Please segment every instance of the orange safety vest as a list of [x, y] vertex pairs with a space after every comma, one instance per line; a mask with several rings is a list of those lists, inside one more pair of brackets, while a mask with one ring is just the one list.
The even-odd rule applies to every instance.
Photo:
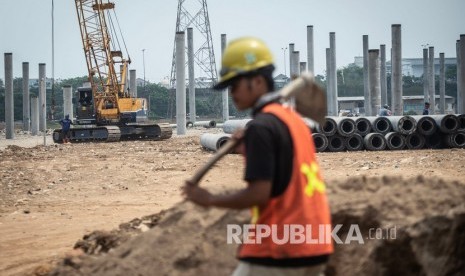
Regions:
[[[325, 239], [318, 242], [293, 243], [278, 244], [273, 241], [272, 236], [261, 239], [261, 243], [243, 243], [239, 249], [238, 258], [255, 257], [270, 257], [275, 259], [309, 257], [331, 254], [334, 250], [331, 237], [327, 237], [331, 232], [331, 226], [330, 213], [325, 188], [315, 156], [315, 148], [311, 133], [299, 115], [290, 109], [274, 102], [264, 107], [263, 112], [275, 115], [288, 126], [293, 143], [293, 166], [292, 175], [288, 186], [284, 193], [275, 198], [271, 198], [263, 208], [256, 206], [252, 208], [252, 224], [262, 224], [270, 227], [274, 225], [279, 239], [283, 237], [285, 225], [301, 225], [311, 230], [311, 238], [317, 240], [326, 234]], [[322, 229], [320, 225], [325, 227], [326, 233], [320, 233]]]

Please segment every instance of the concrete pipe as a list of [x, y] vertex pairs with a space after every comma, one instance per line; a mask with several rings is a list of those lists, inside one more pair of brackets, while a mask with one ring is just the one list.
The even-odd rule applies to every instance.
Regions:
[[446, 135], [445, 140], [446, 143], [449, 147], [454, 148], [464, 148], [465, 146], [465, 132], [457, 132], [455, 133]]
[[222, 146], [229, 140], [231, 135], [222, 133], [219, 134], [205, 133], [201, 135], [200, 140], [200, 144], [205, 148], [211, 150], [216, 151]]
[[362, 135], [360, 136], [365, 136], [369, 133], [371, 132], [372, 127], [370, 122], [367, 118], [363, 117], [360, 117], [351, 119], [355, 120], [355, 133]]
[[331, 136], [335, 134], [337, 131], [337, 124], [334, 119], [330, 117], [326, 117], [325, 119], [325, 123], [323, 127], [319, 126], [318, 127], [317, 131], [327, 136]]
[[329, 142], [327, 137], [323, 134], [319, 133], [313, 133], [312, 135], [315, 147], [315, 149], [317, 152], [321, 152], [325, 151], [328, 147]]
[[192, 128], [194, 125], [194, 123], [190, 121], [187, 121], [186, 126], [188, 128]]
[[345, 141], [346, 147], [346, 149], [349, 151], [357, 151], [362, 150], [364, 145], [363, 141], [363, 137], [359, 134], [355, 133], [348, 137], [347, 136]]
[[413, 117], [409, 116], [387, 116], [391, 123], [393, 131], [398, 132], [404, 135], [408, 135], [414, 133], [416, 129], [417, 123], [417, 122]]
[[431, 135], [427, 136], [425, 136], [425, 148], [438, 149], [444, 148], [443, 137], [440, 132], [437, 131]]
[[459, 126], [459, 122], [456, 116], [454, 115], [448, 114], [450, 115], [434, 115], [430, 116], [435, 120], [437, 126], [441, 132], [446, 133], [453, 133], [457, 130]]
[[417, 133], [413, 133], [406, 136], [406, 144], [409, 150], [410, 149], [421, 149], [425, 147], [426, 141], [425, 137], [422, 135]]
[[370, 122], [373, 131], [384, 135], [392, 130], [392, 126], [390, 120], [385, 117], [381, 117], [369, 116], [371, 117], [366, 117]]
[[244, 119], [240, 120], [227, 120], [223, 125], [223, 131], [226, 133], [230, 134], [234, 133], [236, 129], [243, 128], [247, 125], [246, 124], [252, 119]]
[[411, 116], [417, 121], [417, 125], [416, 130], [419, 134], [427, 136], [432, 135], [436, 132], [437, 128], [436, 122], [435, 121], [432, 117], [428, 116]]
[[457, 131], [465, 131], [465, 114], [457, 114], [456, 117], [457, 117], [458, 125]]
[[373, 132], [375, 133], [370, 133], [364, 137], [364, 143], [365, 147], [367, 150], [376, 151], [384, 150], [386, 147], [386, 141], [384, 136], [382, 135], [384, 134]]
[[335, 117], [331, 118], [336, 122], [337, 129], [337, 133], [342, 136], [347, 137], [348, 137], [355, 133], [356, 130], [355, 123], [351, 118], [347, 117]]
[[194, 123], [194, 126], [198, 126], [208, 128], [215, 128], [216, 126], [216, 122], [213, 120], [209, 121], [198, 121]]
[[397, 132], [390, 132], [385, 135], [386, 144], [388, 149], [393, 150], [400, 150], [404, 148], [406, 144], [406, 141], [404, 136]]
[[346, 148], [345, 141], [344, 137], [337, 135], [333, 135], [328, 137], [328, 147], [329, 151], [334, 152], [338, 152], [342, 151]]

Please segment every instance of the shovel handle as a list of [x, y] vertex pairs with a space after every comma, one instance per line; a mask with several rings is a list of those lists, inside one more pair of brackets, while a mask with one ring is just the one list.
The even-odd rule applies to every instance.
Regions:
[[231, 152], [242, 140], [243, 139], [231, 138], [216, 152], [214, 156], [209, 159], [200, 169], [198, 169], [194, 176], [188, 181], [191, 185], [198, 185], [198, 184], [203, 177], [217, 162], [227, 154]]

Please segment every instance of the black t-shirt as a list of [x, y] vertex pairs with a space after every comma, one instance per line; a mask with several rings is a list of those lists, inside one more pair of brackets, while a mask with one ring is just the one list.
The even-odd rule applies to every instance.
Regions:
[[272, 189], [271, 196], [274, 197], [281, 195], [287, 187], [292, 173], [293, 153], [293, 146], [291, 137], [287, 126], [279, 119], [275, 115], [268, 113], [258, 113], [254, 119], [248, 123], [244, 141], [245, 141], [246, 155], [247, 157], [246, 162], [245, 181], [262, 180], [272, 180]]
[[[244, 141], [246, 150], [246, 169], [244, 178], [246, 181], [261, 180], [271, 180], [272, 186], [271, 197], [276, 197], [283, 194], [288, 186], [292, 174], [293, 166], [293, 144], [289, 130], [286, 124], [274, 115], [269, 113], [258, 113], [253, 120], [248, 123]], [[322, 264], [328, 262], [328, 255], [295, 258], [279, 259], [255, 257], [239, 258], [243, 261], [260, 265], [282, 267], [301, 267]]]

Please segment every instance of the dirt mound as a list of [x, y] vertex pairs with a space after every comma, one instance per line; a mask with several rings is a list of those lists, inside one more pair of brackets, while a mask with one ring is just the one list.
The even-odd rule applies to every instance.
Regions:
[[[465, 184], [453, 181], [446, 181], [436, 178], [426, 180], [421, 176], [413, 178], [403, 179], [399, 177], [351, 178], [343, 182], [328, 183], [328, 188], [334, 225], [343, 224], [338, 235], [343, 242], [350, 233], [350, 225], [358, 225], [363, 239], [363, 243], [337, 244], [335, 253], [331, 258], [326, 270], [326, 275], [391, 275], [408, 273], [414, 275], [445, 275], [456, 274], [465, 269], [463, 257], [465, 253]], [[88, 255], [66, 258], [50, 275], [229, 275], [236, 265], [234, 257], [237, 245], [227, 245], [226, 240], [226, 224], [246, 224], [250, 218], [247, 211], [230, 211], [219, 209], [205, 209], [183, 202], [159, 216], [159, 221], [150, 225], [155, 227], [139, 235], [135, 235], [126, 242], [107, 244], [105, 250], [90, 250]], [[377, 238], [372, 237], [372, 229], [385, 234]], [[93, 255], [105, 251], [109, 253]]]

